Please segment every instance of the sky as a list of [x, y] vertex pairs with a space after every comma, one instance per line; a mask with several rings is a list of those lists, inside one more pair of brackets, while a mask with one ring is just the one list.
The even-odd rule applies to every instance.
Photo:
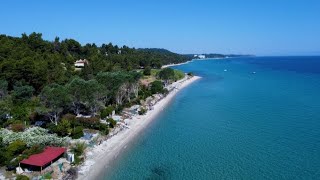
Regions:
[[44, 39], [52, 41], [57, 35], [61, 39], [70, 38], [75, 39], [82, 44], [91, 43], [101, 44], [111, 42], [120, 46], [125, 45], [138, 48], [164, 48], [179, 53], [209, 53], [271, 55], [320, 55], [320, 0], [191, 0], [121, 0], [40, 0], [2, 0], [0, 8], [0, 33], [12, 36], [19, 36], [23, 33], [37, 32], [42, 33]]

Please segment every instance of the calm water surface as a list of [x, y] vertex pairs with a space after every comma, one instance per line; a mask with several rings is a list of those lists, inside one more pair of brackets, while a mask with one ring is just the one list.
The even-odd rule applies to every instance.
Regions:
[[320, 57], [260, 57], [256, 58], [237, 58], [225, 60], [213, 60], [195, 61], [185, 65], [173, 67], [187, 72], [191, 71], [204, 78], [179, 92], [172, 102], [138, 139], [128, 147], [118, 161], [114, 162], [112, 166], [103, 173], [102, 179], [251, 179], [320, 179]]

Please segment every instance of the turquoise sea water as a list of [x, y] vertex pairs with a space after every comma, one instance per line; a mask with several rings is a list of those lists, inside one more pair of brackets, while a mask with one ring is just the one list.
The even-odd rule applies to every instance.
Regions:
[[187, 72], [191, 71], [203, 78], [179, 92], [172, 102], [150, 126], [126, 149], [118, 160], [114, 162], [111, 167], [103, 173], [102, 179], [254, 179], [320, 179], [320, 57], [259, 57], [255, 58], [238, 58], [223, 60], [213, 60], [195, 61], [185, 65], [173, 67]]

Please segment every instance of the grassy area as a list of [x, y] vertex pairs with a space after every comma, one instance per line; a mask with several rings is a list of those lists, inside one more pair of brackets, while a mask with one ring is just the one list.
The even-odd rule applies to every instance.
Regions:
[[151, 72], [151, 76], [155, 76], [156, 77], [160, 71], [162, 69], [152, 69]]
[[157, 79], [157, 76], [160, 70], [161, 69], [151, 69], [151, 75], [146, 76], [145, 74], [140, 80], [141, 83], [145, 85], [147, 85], [151, 83]]

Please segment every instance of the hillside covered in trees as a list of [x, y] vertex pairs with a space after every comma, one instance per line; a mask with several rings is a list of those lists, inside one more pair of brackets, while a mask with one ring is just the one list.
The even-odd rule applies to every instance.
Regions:
[[[103, 44], [99, 47], [94, 44], [87, 44], [83, 46], [75, 40], [71, 39], [67, 39], [60, 41], [58, 37], [53, 41], [47, 41], [42, 39], [42, 34], [36, 33], [29, 34], [31, 35], [22, 34], [22, 37], [12, 37], [0, 34], [0, 120], [6, 121], [10, 115], [13, 120], [24, 121], [29, 121], [32, 114], [44, 115], [56, 125], [62, 113], [71, 112], [76, 115], [82, 111], [95, 115], [106, 106], [111, 105], [121, 109], [124, 104], [130, 103], [134, 100], [138, 101], [138, 93], [141, 88], [138, 80], [143, 76], [151, 73], [145, 73], [153, 69], [161, 68], [162, 64], [177, 63], [189, 60], [186, 56], [179, 55], [163, 49], [140, 49], [130, 48], [126, 46], [120, 47], [110, 44]], [[74, 62], [80, 59], [86, 59], [86, 63], [82, 68], [77, 70]], [[145, 91], [140, 91], [140, 97], [145, 97], [151, 93]]]
[[[160, 68], [163, 64], [178, 63], [190, 60], [190, 57], [177, 54], [166, 50], [154, 49], [140, 49], [130, 48], [126, 46], [119, 47], [110, 43], [99, 46], [95, 44], [90, 44], [82, 45], [74, 39], [69, 39], [61, 40], [57, 37], [52, 41], [43, 40], [41, 33], [33, 33], [29, 35], [23, 33], [21, 37], [12, 37], [4, 35], [0, 35], [0, 78], [8, 82], [9, 90], [13, 89], [15, 85], [20, 83], [29, 85], [33, 87], [36, 93], [40, 92], [44, 86], [53, 83], [63, 84], [67, 82], [74, 76], [78, 76], [84, 79], [89, 80], [100, 72], [123, 71], [130, 71], [136, 69], [144, 68], [148, 67], [153, 68]], [[85, 68], [81, 71], [74, 71], [74, 62], [79, 59], [87, 59], [89, 62]]]

